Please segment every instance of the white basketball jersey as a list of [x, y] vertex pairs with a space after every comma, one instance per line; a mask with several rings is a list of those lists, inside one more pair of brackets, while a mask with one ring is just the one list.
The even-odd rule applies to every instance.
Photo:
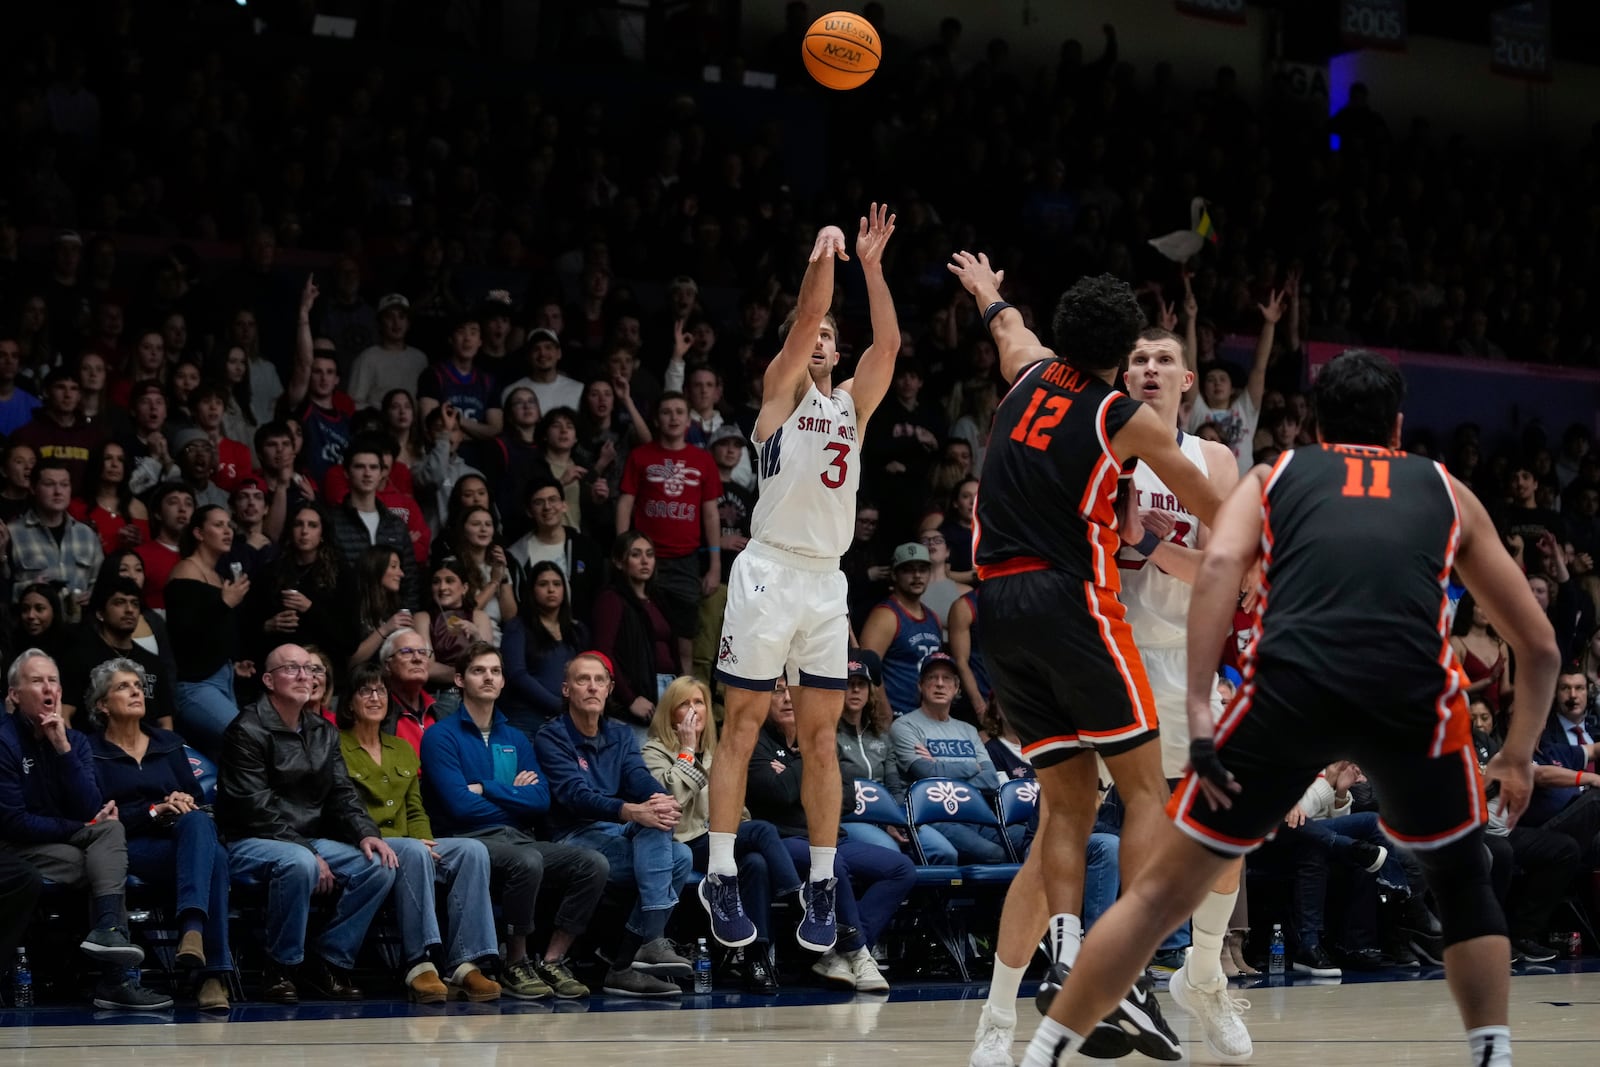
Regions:
[[836, 387], [826, 396], [812, 382], [793, 413], [768, 440], [758, 443], [759, 494], [752, 522], [752, 538], [766, 545], [804, 556], [837, 559], [852, 542], [860, 462], [856, 411], [851, 394]]
[[[1143, 558], [1129, 546], [1124, 546], [1118, 557], [1122, 583], [1122, 595], [1136, 645], [1142, 648], [1180, 647], [1186, 643], [1187, 619], [1191, 595], [1191, 585], [1166, 573], [1151, 560]], [[1198, 548], [1199, 520], [1185, 509], [1149, 466], [1141, 460], [1136, 466], [1133, 483], [1139, 509], [1159, 509], [1177, 515], [1177, 524], [1165, 541], [1191, 548]], [[1200, 438], [1181, 433], [1179, 444], [1184, 455], [1204, 472], [1208, 470]]]

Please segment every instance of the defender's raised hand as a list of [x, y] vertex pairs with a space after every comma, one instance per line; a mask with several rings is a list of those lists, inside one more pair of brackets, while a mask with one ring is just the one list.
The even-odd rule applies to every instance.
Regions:
[[948, 268], [958, 279], [967, 291], [975, 295], [985, 288], [997, 290], [1004, 278], [1004, 271], [993, 269], [986, 254], [980, 252], [975, 256], [965, 251], [959, 251], [953, 254]]

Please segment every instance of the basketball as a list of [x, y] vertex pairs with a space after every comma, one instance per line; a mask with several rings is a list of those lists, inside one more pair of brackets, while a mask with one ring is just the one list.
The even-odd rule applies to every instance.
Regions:
[[819, 84], [834, 90], [856, 89], [870, 79], [878, 68], [881, 57], [881, 41], [875, 28], [860, 16], [846, 11], [835, 11], [820, 17], [811, 24], [802, 43], [803, 59], [808, 72]]

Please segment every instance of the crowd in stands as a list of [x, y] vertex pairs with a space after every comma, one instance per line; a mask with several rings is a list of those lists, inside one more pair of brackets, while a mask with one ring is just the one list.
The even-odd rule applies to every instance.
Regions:
[[[1103, 269], [1143, 284], [1152, 321], [1182, 331], [1200, 376], [1182, 428], [1229, 444], [1243, 468], [1316, 440], [1304, 390], [1303, 341], [1376, 342], [1493, 358], [1592, 365], [1598, 143], [1514, 156], [1387, 125], [1361, 92], [1332, 120], [1274, 88], [1249, 101], [1226, 69], [1198, 93], [1121, 61], [1110, 26], [1094, 60], [1069, 41], [1053, 71], [1015, 70], [1003, 40], [963, 70], [953, 19], [927, 48], [895, 41], [892, 13], [866, 5], [895, 58], [848, 106], [864, 109], [815, 198], [792, 193], [774, 135], [743, 136], [708, 119], [688, 92], [628, 114], [574, 96], [462, 92], [445, 72], [403, 84], [379, 70], [287, 69], [248, 92], [212, 50], [171, 65], [143, 61], [145, 8], [125, 2], [85, 33], [47, 24], [36, 58], [0, 75], [14, 103], [0, 119], [0, 313], [0, 554], [9, 714], [0, 725], [0, 914], [30, 916], [40, 879], [86, 890], [97, 1004], [161, 1006], [130, 969], [144, 954], [128, 937], [125, 879], [175, 889], [179, 964], [198, 973], [201, 1007], [229, 1005], [229, 891], [264, 896], [262, 999], [361, 998], [350, 971], [386, 901], [401, 931], [399, 982], [415, 1000], [584, 997], [573, 946], [600, 950], [607, 993], [670, 997], [690, 967], [671, 939], [674, 910], [707, 857], [707, 770], [715, 754], [718, 696], [710, 682], [730, 565], [749, 540], [760, 455], [751, 438], [764, 378], [816, 224], [848, 221], [885, 189], [904, 233], [886, 264], [904, 335], [891, 393], [865, 430], [855, 541], [845, 557], [855, 648], [838, 753], [845, 778], [878, 781], [899, 799], [917, 778], [951, 778], [986, 794], [1030, 772], [982, 667], [972, 516], [999, 380], [994, 346], [942, 265], [954, 247], [987, 247], [1015, 281], [1011, 300], [1042, 321], [1063, 281]], [[1543, 960], [1553, 910], [1600, 857], [1600, 633], [1596, 629], [1600, 470], [1588, 426], [1507, 447], [1496, 427], [1417, 438], [1489, 503], [1571, 661], [1541, 754], [1535, 812], [1491, 843], [1521, 958]], [[1436, 953], [1438, 930], [1405, 852], [1382, 840], [1359, 767], [1334, 765], [1251, 868], [1290, 887], [1295, 966], [1320, 974]], [[839, 853], [841, 938], [810, 966], [823, 981], [866, 992], [888, 988], [872, 952], [915, 882], [915, 864], [999, 863], [1027, 848], [1029, 832], [942, 825], [913, 832], [852, 825]], [[780, 685], [750, 772], [749, 817], [739, 835], [740, 890], [760, 937], [728, 960], [724, 977], [765, 993], [776, 987], [772, 949], [807, 855], [791, 707]], [[1453, 638], [1492, 755], [1515, 682], [1515, 665], [1481, 613], [1462, 601]], [[1206, 196], [1221, 242], [1181, 272], [1146, 243], [1186, 218], [1192, 196]], [[1091, 844], [1098, 908], [1115, 896], [1115, 795]], [[845, 273], [837, 302], [845, 350], [866, 347], [864, 306]], [[1258, 337], [1249, 366], [1218, 361], [1218, 339], [1238, 331]], [[216, 765], [215, 805], [207, 804], [184, 746]], [[237, 241], [238, 263], [203, 261], [195, 245]], [[597, 904], [625, 900], [615, 928], [593, 928]], [[333, 893], [332, 918], [308, 941], [308, 915]], [[805, 92], [786, 59], [780, 92]]]

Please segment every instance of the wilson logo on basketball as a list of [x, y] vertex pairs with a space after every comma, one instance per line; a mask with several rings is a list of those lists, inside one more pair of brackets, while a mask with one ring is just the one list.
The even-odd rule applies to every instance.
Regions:
[[939, 783], [930, 787], [927, 795], [930, 800], [941, 805], [948, 814], [957, 814], [962, 804], [970, 801], [971, 797], [967, 787], [953, 783]]
[[871, 46], [875, 44], [875, 39], [873, 33], [863, 28], [852, 20], [844, 19], [824, 19], [824, 29], [828, 32], [839, 33], [846, 36], [854, 37], [866, 45]]

